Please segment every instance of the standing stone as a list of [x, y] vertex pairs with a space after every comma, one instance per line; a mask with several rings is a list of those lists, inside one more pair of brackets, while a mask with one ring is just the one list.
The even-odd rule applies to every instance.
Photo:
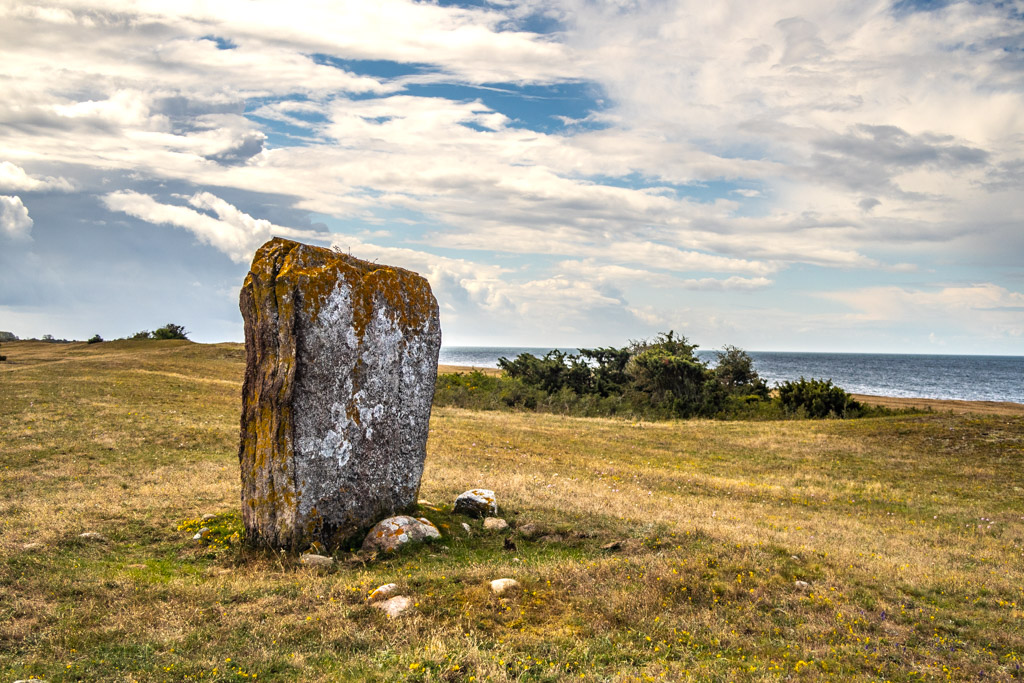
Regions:
[[239, 454], [242, 485], [242, 513], [248, 543], [298, 551], [317, 542], [330, 549], [364, 531], [378, 520], [415, 505], [422, 473], [441, 337], [437, 303], [426, 280], [411, 271], [366, 262], [335, 251], [275, 238], [258, 249], [241, 291], [240, 306], [245, 326], [246, 356]]

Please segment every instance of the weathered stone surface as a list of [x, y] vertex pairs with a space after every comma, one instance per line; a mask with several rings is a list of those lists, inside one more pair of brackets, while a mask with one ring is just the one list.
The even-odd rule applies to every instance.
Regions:
[[509, 578], [500, 578], [490, 581], [490, 587], [493, 593], [500, 595], [503, 594], [519, 586], [519, 584], [515, 579]]
[[105, 536], [97, 532], [90, 531], [79, 534], [79, 538], [85, 540], [105, 543], [109, 541]]
[[497, 514], [496, 496], [493, 490], [477, 488], [468, 490], [459, 495], [454, 502], [454, 512], [476, 517], [492, 516]]
[[501, 518], [491, 517], [486, 517], [484, 520], [483, 525], [485, 529], [498, 531], [503, 530], [508, 528], [508, 524], [507, 521]]
[[372, 606], [381, 610], [394, 619], [410, 609], [413, 605], [411, 598], [404, 596], [397, 596], [381, 602], [375, 603]]
[[403, 515], [399, 515], [382, 520], [372, 528], [365, 538], [361, 548], [365, 551], [377, 551], [390, 552], [407, 543], [424, 541], [428, 538], [440, 538], [440, 533], [436, 526], [425, 518], [415, 518]]
[[242, 484], [242, 513], [248, 542], [297, 551], [320, 541], [328, 550], [364, 531], [377, 520], [415, 505], [422, 472], [440, 340], [437, 303], [426, 280], [411, 271], [365, 262], [337, 252], [275, 238], [258, 249], [239, 298], [245, 326], [247, 364], [244, 385], [239, 455]]
[[373, 602], [384, 600], [390, 598], [399, 590], [399, 586], [394, 583], [387, 583], [378, 587], [371, 592], [368, 597], [368, 601]]

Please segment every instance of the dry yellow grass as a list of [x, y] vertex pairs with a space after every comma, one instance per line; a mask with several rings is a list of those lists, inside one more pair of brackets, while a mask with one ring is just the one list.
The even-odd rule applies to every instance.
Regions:
[[[1011, 415], [926, 414], [850, 421], [648, 422], [435, 409], [421, 496], [438, 504], [420, 511], [445, 529], [443, 541], [365, 564], [340, 551], [337, 569], [323, 576], [298, 567], [294, 558], [192, 540], [187, 521], [215, 512], [225, 540], [238, 523], [237, 426], [242, 356], [239, 345], [202, 346], [181, 342], [121, 342], [92, 345], [4, 344], [10, 363], [0, 366], [0, 677], [60, 680], [527, 680], [888, 680], [1020, 678], [1024, 645], [1024, 419]], [[449, 507], [456, 493], [480, 484], [495, 489], [511, 532], [465, 534]], [[417, 602], [410, 616], [392, 621], [364, 603], [368, 591], [391, 580]], [[499, 576], [517, 577], [523, 589], [498, 598], [486, 585]], [[108, 542], [82, 541], [83, 531], [100, 531]]]

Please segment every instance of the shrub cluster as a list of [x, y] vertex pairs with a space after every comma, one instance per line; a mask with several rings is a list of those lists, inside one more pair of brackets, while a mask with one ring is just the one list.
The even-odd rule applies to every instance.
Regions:
[[151, 332], [145, 329], [136, 333], [127, 338], [133, 340], [144, 340], [148, 339], [165, 340], [179, 339], [184, 340], [188, 339], [187, 332], [183, 326], [172, 323], [169, 323]]
[[435, 393], [435, 404], [477, 409], [517, 409], [587, 416], [622, 415], [655, 419], [689, 417], [748, 418], [811, 417], [855, 417], [863, 413], [863, 407], [830, 381], [804, 380], [779, 384], [774, 399], [765, 381], [759, 377], [747, 352], [731, 345], [718, 352], [713, 368], [696, 356], [697, 346], [671, 331], [650, 340], [639, 341], [622, 348], [580, 349], [576, 355], [554, 350], [541, 357], [526, 352], [513, 359], [499, 358], [500, 377], [477, 371], [439, 376]]

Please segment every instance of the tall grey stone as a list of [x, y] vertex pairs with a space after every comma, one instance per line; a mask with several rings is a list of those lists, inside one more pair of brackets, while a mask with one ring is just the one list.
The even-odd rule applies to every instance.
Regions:
[[335, 251], [275, 238], [258, 249], [241, 291], [240, 304], [245, 326], [246, 358], [239, 453], [242, 484], [242, 514], [249, 543], [298, 551], [317, 541], [330, 549], [356, 536], [379, 520], [415, 505], [422, 473], [441, 337], [437, 303], [426, 280], [410, 271], [363, 261]]

